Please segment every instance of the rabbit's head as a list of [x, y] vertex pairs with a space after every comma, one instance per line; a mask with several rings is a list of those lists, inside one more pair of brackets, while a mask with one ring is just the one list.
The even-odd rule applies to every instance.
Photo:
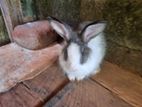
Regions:
[[[80, 63], [82, 64], [86, 62], [88, 58], [89, 54], [90, 56], [91, 51], [90, 47], [88, 45], [89, 42], [98, 35], [104, 31], [106, 24], [106, 22], [104, 21], [99, 21], [88, 24], [82, 29], [79, 33], [73, 30], [70, 26], [63, 22], [59, 20], [54, 18], [50, 18], [49, 23], [50, 21], [50, 24], [54, 31], [62, 37], [66, 42], [66, 46], [63, 48], [64, 60], [69, 60], [67, 59], [71, 56], [69, 56], [69, 51], [68, 48], [71, 47], [72, 44], [76, 44], [73, 46], [77, 46], [76, 48], [72, 48], [72, 52], [70, 51], [72, 53], [76, 53], [77, 51], [79, 55], [80, 53]], [[79, 50], [74, 50], [77, 49]]]

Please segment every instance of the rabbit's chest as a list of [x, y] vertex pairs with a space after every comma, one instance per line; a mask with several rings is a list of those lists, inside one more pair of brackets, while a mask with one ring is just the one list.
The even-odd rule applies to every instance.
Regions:
[[64, 71], [72, 71], [70, 72], [74, 71], [72, 72], [77, 71], [78, 71], [80, 67], [80, 56], [72, 54], [71, 53], [67, 60], [64, 59], [64, 55], [60, 55], [59, 58], [59, 62]]
[[78, 70], [80, 65], [80, 61], [78, 57], [73, 56], [73, 57], [68, 58], [68, 60], [64, 60], [63, 56], [61, 56], [59, 57], [60, 61], [59, 59], [60, 64], [62, 67], [63, 68], [66, 70], [71, 71], [77, 71]]

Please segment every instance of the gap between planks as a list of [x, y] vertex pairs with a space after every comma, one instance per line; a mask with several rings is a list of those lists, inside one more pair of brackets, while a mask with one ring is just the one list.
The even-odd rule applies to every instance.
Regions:
[[42, 102], [37, 95], [36, 95], [30, 91], [25, 87], [21, 84], [18, 85], [14, 87], [14, 88], [9, 91], [5, 93], [1, 93], [0, 96], [0, 107], [35, 107], [39, 106], [40, 107], [42, 103]]
[[46, 70], [36, 77], [31, 80], [24, 81], [23, 84], [26, 87], [31, 91], [37, 95], [43, 102], [46, 102], [56, 95], [63, 87], [69, 83], [68, 79], [63, 75], [61, 69], [58, 64], [57, 61], [55, 62]]

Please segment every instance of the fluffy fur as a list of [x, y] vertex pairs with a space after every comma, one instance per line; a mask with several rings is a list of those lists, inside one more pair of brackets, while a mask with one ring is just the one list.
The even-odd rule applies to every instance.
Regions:
[[67, 61], [65, 61], [63, 57], [64, 57], [64, 53], [59, 56], [59, 62], [63, 70], [67, 75], [70, 81], [71, 80], [81, 80], [93, 74], [95, 74], [100, 71], [100, 65], [103, 59], [105, 54], [105, 50], [106, 44], [105, 39], [103, 33], [101, 33], [94, 38], [88, 43], [88, 47], [91, 48], [91, 53], [86, 63], [82, 64], [80, 64], [80, 58], [81, 56], [79, 50], [80, 46], [79, 45], [75, 43], [71, 43], [69, 47], [68, 48], [68, 55], [69, 57]]
[[[61, 55], [59, 57], [59, 62], [65, 74], [67, 74], [68, 78], [71, 80], [81, 80], [93, 74], [95, 74], [100, 71], [100, 64], [101, 64], [104, 57], [106, 48], [106, 44], [103, 31], [104, 31], [106, 24], [103, 22], [92, 23], [84, 27], [82, 31], [79, 33], [80, 37], [76, 32], [72, 30], [70, 26], [57, 20], [51, 19], [50, 22], [52, 28], [62, 37], [63, 37], [67, 44], [68, 45], [65, 45]], [[85, 59], [85, 61], [81, 63], [81, 62], [84, 57]], [[89, 49], [89, 52], [88, 50], [86, 49]], [[87, 53], [86, 51], [87, 50]]]

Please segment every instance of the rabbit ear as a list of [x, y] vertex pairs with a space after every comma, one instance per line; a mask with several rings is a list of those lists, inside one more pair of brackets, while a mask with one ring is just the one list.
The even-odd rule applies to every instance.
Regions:
[[71, 30], [70, 26], [67, 25], [62, 23], [62, 22], [52, 19], [48, 21], [50, 22], [52, 28], [54, 29], [52, 30], [55, 30], [57, 34], [58, 34], [66, 40], [68, 41], [70, 38], [70, 34]]
[[97, 23], [93, 23], [86, 26], [81, 33], [83, 38], [84, 43], [85, 42], [88, 42], [93, 38], [97, 36], [98, 34], [103, 32], [106, 26], [106, 22], [101, 22]]

